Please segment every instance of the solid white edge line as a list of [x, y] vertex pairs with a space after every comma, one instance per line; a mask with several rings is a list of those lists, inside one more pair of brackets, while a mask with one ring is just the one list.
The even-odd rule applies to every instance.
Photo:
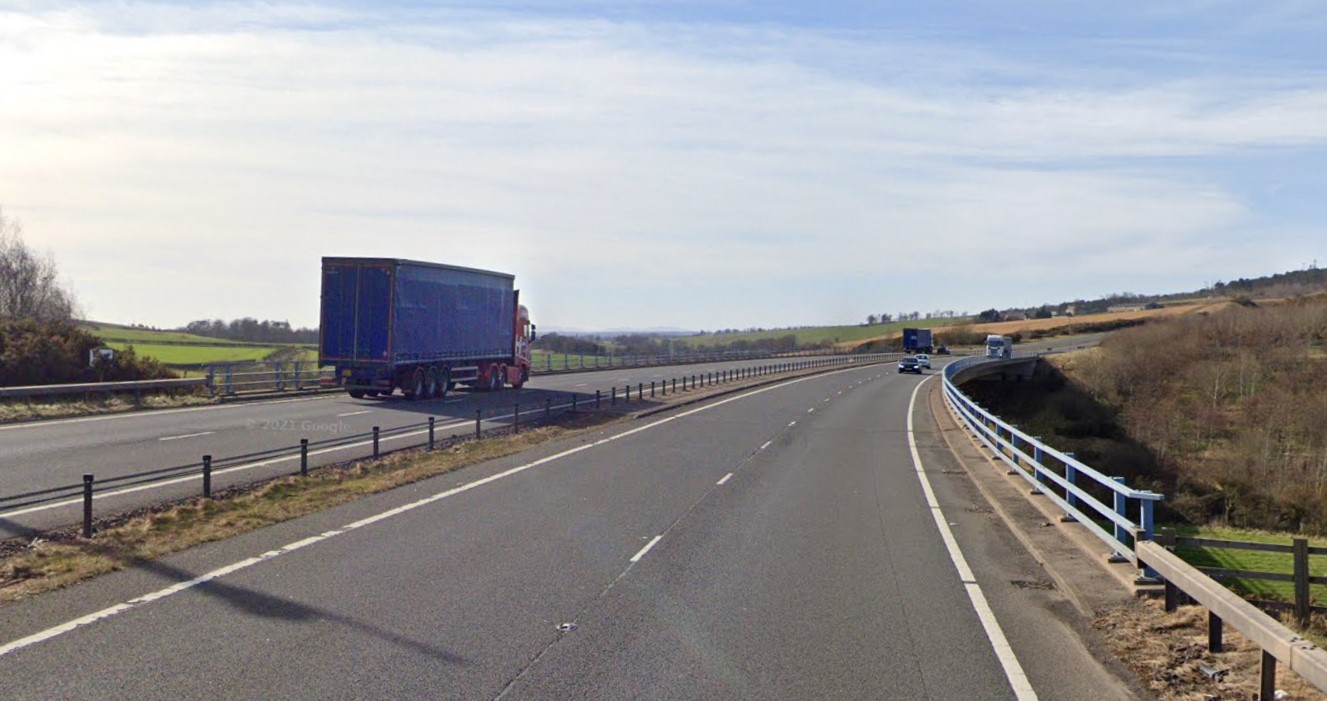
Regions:
[[716, 483], [716, 486], [721, 486], [725, 484], [733, 477], [733, 473], [729, 473], [726, 475]]
[[931, 378], [929, 377], [915, 385], [909, 402], [906, 424], [909, 447], [916, 474], [922, 486], [926, 501], [943, 541], [993, 649], [1016, 696], [1019, 701], [1037, 701], [1038, 697], [1012, 649], [957, 543], [936, 498], [922, 464], [915, 437], [913, 414], [916, 399], [921, 388]]
[[656, 535], [656, 536], [631, 558], [630, 557], [630, 562], [635, 563], [644, 557], [661, 539], [663, 535]]
[[[667, 423], [741, 399], [820, 377], [814, 375], [793, 379], [741, 394], [652, 422], [593, 442], [584, 444], [417, 500], [323, 533], [296, 541], [280, 548], [221, 567], [194, 578], [106, 608], [5, 644], [0, 645], [0, 657], [140, 606], [187, 590], [202, 584], [279, 556], [476, 488], [520, 473], [541, 465], [648, 430]], [[632, 559], [633, 563], [643, 556], [662, 536], [658, 535]], [[231, 471], [250, 466], [237, 466], [226, 471]], [[851, 366], [841, 371], [858, 369]], [[326, 450], [341, 450], [345, 446]]]
[[360, 415], [367, 414], [372, 412], [372, 410], [362, 410], [351, 412], [338, 414], [334, 415], [338, 418]]

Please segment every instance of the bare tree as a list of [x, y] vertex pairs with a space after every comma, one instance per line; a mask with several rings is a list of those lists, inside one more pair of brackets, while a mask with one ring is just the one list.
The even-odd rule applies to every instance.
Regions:
[[71, 321], [77, 313], [77, 306], [72, 292], [61, 286], [53, 256], [49, 254], [41, 255], [29, 248], [23, 240], [21, 223], [0, 210], [0, 319], [13, 319], [32, 318], [45, 321]]

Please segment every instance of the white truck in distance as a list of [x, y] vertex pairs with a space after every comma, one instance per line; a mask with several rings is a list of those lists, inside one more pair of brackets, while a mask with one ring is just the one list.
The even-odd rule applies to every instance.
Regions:
[[1007, 359], [1012, 358], [1012, 352], [1013, 340], [1011, 337], [991, 334], [987, 336], [985, 358]]

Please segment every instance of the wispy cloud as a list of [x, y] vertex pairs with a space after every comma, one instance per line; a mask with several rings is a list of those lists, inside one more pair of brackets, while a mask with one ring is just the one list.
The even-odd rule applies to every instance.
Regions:
[[[318, 256], [363, 254], [442, 260], [515, 272], [545, 323], [570, 326], [674, 325], [711, 327], [853, 321], [871, 311], [1031, 303], [1121, 289], [1114, 282], [1174, 288], [1278, 261], [1276, 247], [1251, 243], [1243, 233], [1258, 227], [1311, 227], [1258, 210], [1227, 172], [1233, 159], [1264, 158], [1327, 144], [1327, 81], [1319, 74], [1212, 74], [1103, 71], [1098, 61], [1035, 62], [990, 41], [937, 41], [932, 33], [900, 27], [889, 32], [639, 15], [606, 19], [582, 8], [568, 15], [336, 5], [90, 5], [0, 12], [0, 203], [27, 222], [30, 237], [55, 251], [95, 316], [170, 325], [205, 316], [269, 315], [311, 325], [316, 320]], [[1002, 279], [1037, 278], [995, 298], [985, 283], [994, 265]], [[949, 283], [919, 291], [910, 277], [938, 275]], [[698, 303], [716, 298], [752, 300], [744, 307]]]

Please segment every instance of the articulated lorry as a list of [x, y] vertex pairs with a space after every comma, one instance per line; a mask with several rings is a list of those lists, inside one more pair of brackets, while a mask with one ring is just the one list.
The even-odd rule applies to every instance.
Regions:
[[1011, 337], [991, 334], [987, 336], [985, 347], [986, 348], [985, 357], [990, 358], [1007, 359], [1012, 358], [1013, 346], [1014, 342]]
[[400, 259], [323, 257], [319, 362], [335, 367], [336, 380], [354, 398], [389, 395], [399, 388], [408, 399], [439, 398], [458, 384], [496, 392], [508, 384], [519, 389], [529, 378], [534, 329], [510, 274]]
[[905, 353], [923, 353], [930, 354], [933, 350], [933, 345], [932, 330], [927, 328], [902, 328], [903, 340], [903, 348]]

